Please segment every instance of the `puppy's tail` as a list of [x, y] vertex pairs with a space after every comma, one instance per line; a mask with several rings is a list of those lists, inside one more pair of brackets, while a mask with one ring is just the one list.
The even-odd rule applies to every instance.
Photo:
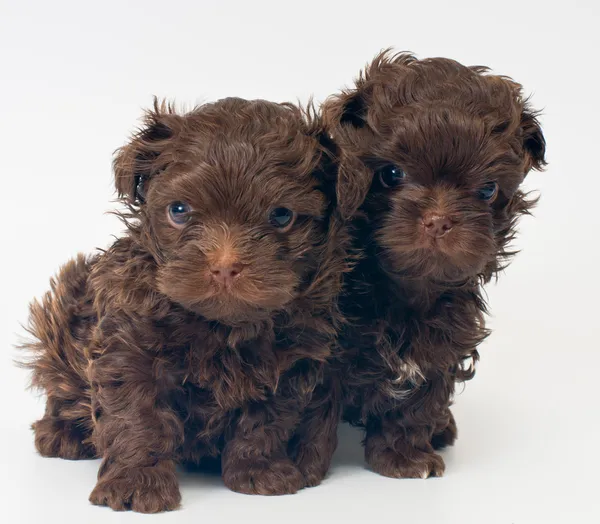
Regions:
[[96, 323], [96, 317], [93, 307], [93, 297], [87, 280], [97, 256], [89, 258], [80, 254], [62, 267], [56, 277], [51, 279], [50, 284], [51, 289], [39, 300], [34, 300], [30, 306], [29, 322], [25, 329], [31, 336], [31, 340], [19, 345], [25, 356], [17, 364], [32, 371], [31, 387], [43, 390], [51, 397], [74, 401], [80, 399], [83, 391], [88, 389], [86, 376], [87, 362], [84, 352]]

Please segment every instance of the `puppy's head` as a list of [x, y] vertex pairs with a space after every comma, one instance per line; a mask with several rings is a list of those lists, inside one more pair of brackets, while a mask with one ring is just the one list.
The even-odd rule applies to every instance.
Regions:
[[489, 279], [510, 254], [506, 248], [513, 236], [516, 219], [534, 204], [518, 189], [528, 171], [544, 167], [545, 141], [536, 118], [524, 99], [520, 85], [505, 77], [489, 75], [484, 67], [466, 67], [447, 59], [417, 60], [408, 54], [392, 55], [386, 52], [379, 56], [357, 80], [356, 87], [328, 100], [323, 108], [324, 120], [340, 150], [340, 174], [352, 181], [349, 190], [359, 200], [367, 195], [362, 208], [372, 226], [381, 261], [387, 271], [409, 278], [430, 278], [443, 281], [457, 281], [476, 276]]
[[135, 231], [156, 263], [156, 288], [173, 301], [209, 319], [232, 323], [259, 320], [285, 308], [294, 300], [324, 261], [329, 217], [334, 199], [323, 166], [325, 156], [319, 140], [318, 125], [303, 111], [292, 105], [230, 98], [200, 107], [186, 114], [177, 114], [171, 107], [156, 103], [154, 109], [148, 112], [142, 128], [129, 144], [119, 151], [115, 161], [116, 184], [119, 195], [127, 202], [136, 221]]

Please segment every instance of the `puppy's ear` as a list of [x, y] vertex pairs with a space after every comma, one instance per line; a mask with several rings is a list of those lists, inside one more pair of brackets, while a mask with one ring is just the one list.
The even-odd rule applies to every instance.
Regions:
[[343, 126], [348, 125], [357, 128], [361, 128], [365, 127], [367, 118], [367, 107], [364, 95], [361, 91], [357, 90], [352, 92], [342, 94], [339, 98], [339, 105], [337, 119], [338, 123]]
[[357, 157], [342, 154], [338, 166], [338, 172], [336, 186], [337, 207], [342, 219], [347, 220], [353, 216], [364, 201], [370, 189], [373, 175], [370, 169]]
[[540, 170], [546, 165], [545, 154], [546, 146], [546, 142], [539, 123], [536, 113], [525, 107], [521, 115], [521, 122], [520, 122], [523, 138], [523, 148], [526, 156], [525, 161], [525, 167], [524, 171], [526, 175], [531, 169]]
[[355, 88], [343, 92], [335, 98], [336, 103], [331, 106], [335, 113], [330, 116], [341, 126], [350, 126], [361, 129], [368, 125], [368, 117], [389, 112], [397, 102], [381, 95], [383, 94], [382, 86], [388, 85], [392, 82], [402, 82], [411, 64], [417, 60], [413, 54], [406, 52], [394, 53], [391, 48], [382, 51], [361, 71], [355, 81]]
[[373, 173], [361, 160], [361, 151], [371, 150], [370, 145], [375, 138], [372, 125], [382, 115], [387, 115], [396, 102], [382, 95], [382, 85], [404, 76], [399, 74], [417, 60], [411, 53], [393, 53], [391, 49], [385, 49], [360, 72], [355, 82], [355, 87], [333, 96], [324, 102], [322, 108], [323, 120], [332, 140], [336, 143], [339, 161], [337, 193], [338, 207], [342, 216], [349, 219], [365, 199], [371, 186]]
[[181, 116], [175, 114], [173, 107], [165, 102], [160, 102], [155, 98], [153, 108], [147, 111], [143, 119], [142, 127], [133, 136], [129, 143], [117, 151], [113, 164], [116, 188], [119, 198], [123, 199], [130, 204], [144, 204], [148, 185], [152, 177], [161, 171], [168, 161], [164, 156], [180, 129]]
[[365, 93], [362, 89], [358, 88], [330, 97], [322, 106], [323, 119], [325, 127], [337, 156], [337, 171], [336, 190], [337, 208], [342, 219], [346, 220], [352, 217], [364, 200], [371, 186], [372, 174], [360, 159], [358, 152], [361, 145], [369, 142], [372, 136], [372, 132], [367, 121], [367, 113], [368, 109]]

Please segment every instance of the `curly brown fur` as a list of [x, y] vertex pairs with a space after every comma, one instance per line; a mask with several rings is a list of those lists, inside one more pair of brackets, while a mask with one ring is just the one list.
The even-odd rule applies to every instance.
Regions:
[[354, 202], [365, 200], [354, 221], [355, 246], [363, 255], [349, 278], [342, 309], [352, 323], [341, 335], [342, 355], [339, 372], [345, 383], [345, 419], [366, 429], [365, 450], [367, 462], [376, 472], [393, 477], [417, 477], [438, 476], [444, 472], [444, 461], [433, 451], [454, 443], [457, 427], [449, 408], [456, 381], [471, 379], [478, 356], [477, 347], [489, 333], [484, 326], [485, 303], [480, 288], [505, 265], [512, 254], [509, 248], [519, 216], [529, 212], [534, 203], [518, 188], [529, 170], [544, 167], [545, 142], [535, 115], [522, 96], [521, 86], [505, 77], [491, 75], [484, 67], [466, 67], [447, 59], [416, 60], [412, 55], [383, 53], [358, 78], [355, 87], [329, 99], [323, 106], [324, 120], [338, 148], [340, 179], [350, 181]]
[[96, 452], [91, 440], [93, 425], [91, 418], [91, 400], [90, 385], [86, 378], [88, 362], [85, 356], [85, 349], [90, 341], [91, 334], [97, 319], [93, 307], [93, 295], [88, 283], [89, 274], [98, 257], [86, 257], [80, 255], [62, 268], [56, 279], [51, 279], [51, 289], [43, 298], [41, 302], [35, 301], [30, 305], [30, 333], [37, 339], [26, 347], [35, 358], [28, 364], [33, 368], [32, 385], [46, 392], [47, 398], [44, 418], [33, 424], [36, 447], [42, 456], [74, 459], [95, 458]]
[[[90, 497], [92, 503], [142, 512], [170, 511], [181, 503], [175, 468], [177, 463], [200, 464], [220, 458], [224, 483], [234, 491], [270, 495], [292, 493], [323, 480], [336, 444], [339, 403], [336, 385], [326, 371], [340, 317], [335, 304], [346, 265], [346, 236], [340, 218], [346, 211], [332, 176], [318, 118], [291, 105], [230, 98], [178, 115], [172, 107], [157, 103], [147, 115], [142, 129], [115, 159], [116, 186], [129, 211], [122, 215], [129, 231], [104, 253], [88, 259], [81, 256], [64, 267], [41, 304], [32, 304], [31, 332], [38, 340], [27, 347], [32, 353], [33, 384], [48, 394], [47, 414], [34, 425], [37, 449], [44, 455], [68, 458], [103, 457], [98, 482]], [[270, 212], [280, 207], [292, 210], [295, 221], [279, 229]], [[186, 203], [185, 211], [178, 216], [169, 211], [173, 202]]]

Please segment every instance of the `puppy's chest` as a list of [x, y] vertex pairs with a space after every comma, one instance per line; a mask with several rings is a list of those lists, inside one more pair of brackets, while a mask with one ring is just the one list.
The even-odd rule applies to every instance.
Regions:
[[276, 387], [279, 370], [277, 357], [269, 340], [264, 337], [239, 343], [232, 347], [225, 338], [215, 334], [205, 333], [204, 337], [199, 337], [189, 343], [186, 349], [185, 362], [186, 371], [185, 382], [201, 390], [204, 396], [223, 409], [235, 409], [247, 401], [264, 399]]
[[298, 363], [305, 360], [318, 362], [320, 357], [324, 359], [330, 346], [325, 343], [302, 344], [302, 337], [289, 331], [279, 333], [275, 330], [269, 330], [256, 336], [245, 339], [231, 336], [231, 332], [218, 331], [207, 331], [191, 340], [185, 351], [185, 372], [184, 382], [193, 389], [195, 396], [203, 397], [205, 407], [211, 405], [218, 410], [229, 410], [236, 409], [251, 401], [264, 401], [276, 395], [287, 394], [291, 381], [305, 393], [315, 386], [313, 378], [317, 373], [311, 365], [303, 366]]
[[400, 389], [405, 392], [423, 383], [429, 375], [448, 369], [457, 358], [456, 331], [450, 323], [445, 322], [445, 312], [437, 312], [433, 315], [425, 315], [418, 312], [406, 311], [399, 317], [381, 320], [371, 329], [359, 328], [362, 332], [355, 331], [354, 336], [345, 341], [345, 357], [350, 381], [358, 385], [365, 385], [370, 376], [371, 381], [370, 386], [379, 382], [385, 384], [386, 389]]

